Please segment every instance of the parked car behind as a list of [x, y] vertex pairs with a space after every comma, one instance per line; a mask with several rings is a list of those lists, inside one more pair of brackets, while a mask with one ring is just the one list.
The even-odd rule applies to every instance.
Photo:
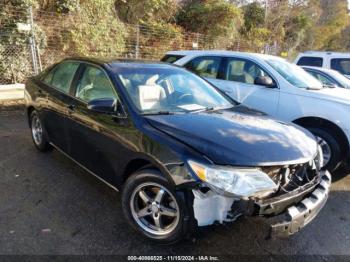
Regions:
[[298, 66], [294, 65], [279, 57], [260, 54], [224, 51], [173, 51], [167, 53], [163, 61], [173, 60], [175, 64], [183, 66], [205, 78], [235, 100], [248, 106], [262, 111], [281, 120], [295, 123], [311, 131], [316, 137], [323, 151], [325, 169], [334, 170], [349, 158], [350, 124], [349, 118], [350, 110], [350, 92], [342, 88], [323, 88], [322, 84]]
[[302, 68], [313, 76], [321, 82], [322, 82], [324, 86], [329, 87], [338, 87], [343, 88], [350, 89], [350, 79], [341, 74], [337, 71], [330, 69], [322, 68], [318, 67], [304, 66]]
[[350, 78], [350, 53], [329, 52], [311, 51], [307, 51], [309, 52], [300, 53], [295, 60], [295, 63], [300, 66], [309, 66], [326, 68], [335, 70], [349, 78]]
[[221, 223], [233, 221], [240, 215], [261, 216], [269, 226], [272, 234], [276, 236], [287, 236], [298, 231], [312, 220], [325, 204], [331, 181], [329, 172], [322, 170], [322, 153], [312, 135], [307, 131], [295, 125], [277, 122], [262, 113], [238, 104], [203, 79], [184, 69], [166, 64], [126, 60], [101, 60], [81, 58], [70, 58], [62, 61], [27, 81], [25, 92], [28, 116], [34, 145], [43, 152], [55, 147], [88, 171], [115, 189], [122, 190], [122, 206], [127, 222], [143, 235], [158, 242], [169, 243], [188, 235], [198, 226], [210, 225], [217, 221]]

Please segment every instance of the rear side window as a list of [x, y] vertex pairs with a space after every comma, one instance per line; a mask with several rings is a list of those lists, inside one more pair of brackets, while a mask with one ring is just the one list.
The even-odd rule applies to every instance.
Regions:
[[163, 62], [169, 63], [173, 63], [180, 59], [184, 57], [185, 56], [179, 55], [166, 55], [160, 60]]
[[228, 58], [227, 67], [225, 71], [224, 79], [226, 80], [243, 83], [248, 84], [254, 84], [257, 77], [266, 76], [270, 76], [256, 64], [248, 60], [243, 59], [239, 58]]
[[62, 62], [52, 69], [43, 79], [44, 82], [65, 93], [69, 93], [70, 86], [72, 82], [74, 76], [79, 66], [79, 62]]
[[184, 66], [188, 69], [194, 72], [203, 77], [213, 78], [217, 78], [221, 62], [221, 58], [219, 57], [211, 57], [205, 56], [207, 57], [198, 57], [192, 60]]
[[297, 65], [304, 66], [309, 66], [322, 67], [323, 63], [323, 58], [319, 57], [310, 57], [304, 56], [306, 57], [301, 57], [297, 63]]
[[338, 71], [343, 74], [350, 75], [350, 58], [343, 59], [337, 58], [339, 59], [331, 59], [331, 68], [337, 71]]

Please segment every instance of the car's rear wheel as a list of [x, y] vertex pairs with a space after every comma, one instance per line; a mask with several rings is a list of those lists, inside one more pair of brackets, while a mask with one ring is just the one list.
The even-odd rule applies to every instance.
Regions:
[[160, 243], [170, 243], [178, 241], [189, 233], [189, 229], [188, 224], [190, 220], [188, 217], [187, 206], [183, 198], [179, 197], [175, 191], [173, 185], [156, 170], [147, 169], [136, 173], [127, 179], [123, 191], [122, 196], [123, 212], [129, 223], [144, 236]]
[[330, 171], [333, 171], [337, 169], [340, 165], [343, 159], [342, 158], [340, 142], [334, 137], [334, 133], [329, 129], [325, 128], [311, 127], [306, 128], [312, 133], [313, 133], [318, 143], [322, 150], [323, 155], [324, 169], [326, 169]]
[[39, 116], [37, 112], [35, 110], [31, 112], [30, 117], [30, 124], [32, 139], [34, 144], [38, 150], [43, 152], [49, 150], [51, 147], [47, 139], [47, 135], [46, 134]]

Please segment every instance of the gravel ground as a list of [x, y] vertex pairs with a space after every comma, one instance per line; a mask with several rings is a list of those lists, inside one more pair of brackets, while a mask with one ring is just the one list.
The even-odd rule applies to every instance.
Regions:
[[199, 230], [193, 239], [169, 246], [156, 245], [140, 237], [128, 226], [122, 214], [120, 195], [93, 177], [55, 150], [46, 154], [40, 153], [34, 148], [23, 112], [18, 110], [6, 111], [2, 109], [0, 115], [0, 255], [22, 254], [36, 255], [204, 255], [322, 255], [324, 260], [329, 260], [329, 255], [350, 255], [350, 176], [339, 179], [333, 185], [328, 202], [316, 219], [299, 233], [287, 239], [266, 240], [261, 232], [261, 226], [254, 221], [242, 218], [235, 223], [210, 227]]

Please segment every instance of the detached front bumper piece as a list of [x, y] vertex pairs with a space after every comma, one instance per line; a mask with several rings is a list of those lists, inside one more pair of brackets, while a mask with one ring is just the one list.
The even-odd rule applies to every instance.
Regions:
[[331, 184], [331, 177], [328, 171], [324, 171], [321, 178], [321, 181], [315, 188], [308, 196], [298, 203], [288, 208], [287, 211], [277, 216], [270, 218], [268, 222], [270, 225], [271, 233], [271, 237], [287, 237], [298, 232], [302, 228], [312, 221], [326, 203], [328, 196]]

